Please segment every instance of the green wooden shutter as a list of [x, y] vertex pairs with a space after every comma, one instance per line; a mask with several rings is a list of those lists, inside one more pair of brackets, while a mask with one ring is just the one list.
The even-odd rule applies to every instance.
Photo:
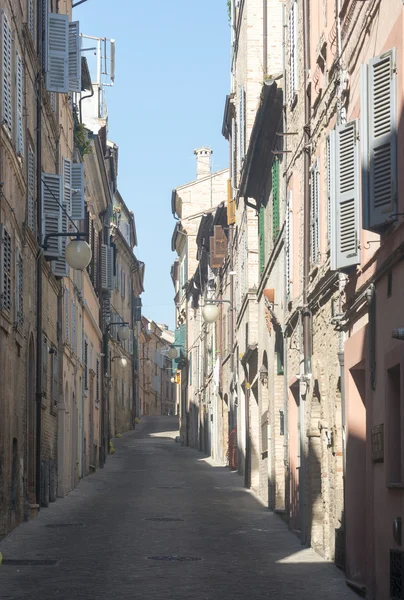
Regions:
[[369, 64], [368, 90], [369, 134], [369, 221], [366, 228], [377, 231], [387, 226], [396, 213], [397, 195], [397, 97], [396, 51], [392, 50], [380, 56], [373, 58]]
[[272, 198], [273, 220], [273, 241], [275, 242], [279, 234], [280, 226], [280, 217], [279, 194], [279, 163], [278, 159], [275, 159], [272, 166]]
[[360, 263], [359, 238], [360, 240], [359, 207], [359, 148], [358, 121], [353, 121], [336, 128], [336, 162], [337, 166], [335, 180], [336, 185], [335, 196], [335, 208], [332, 212], [333, 228], [331, 251], [331, 269], [342, 269]]
[[259, 262], [260, 274], [262, 274], [264, 270], [265, 266], [265, 208], [261, 203], [259, 214], [259, 221], [258, 219], [259, 227]]

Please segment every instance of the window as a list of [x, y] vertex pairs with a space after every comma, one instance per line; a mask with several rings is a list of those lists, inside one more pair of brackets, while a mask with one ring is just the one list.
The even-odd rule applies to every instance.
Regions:
[[84, 346], [84, 389], [88, 391], [88, 341], [87, 337], [85, 337]]
[[234, 191], [237, 187], [237, 132], [236, 121], [233, 116], [232, 121], [231, 137], [232, 149], [232, 153], [231, 174], [232, 178], [231, 182]]
[[125, 298], [126, 277], [126, 274], [124, 270], [122, 268], [121, 275], [121, 297], [124, 298]]
[[272, 167], [271, 171], [272, 187], [272, 199], [273, 221], [273, 226], [272, 230], [273, 236], [273, 242], [275, 243], [278, 237], [280, 229], [280, 209], [279, 186], [279, 160], [275, 157]]
[[16, 251], [16, 308], [16, 325], [22, 326], [24, 321], [23, 306], [23, 261], [20, 249]]
[[298, 83], [297, 49], [298, 16], [298, 6], [296, 0], [294, 0], [289, 14], [289, 82], [288, 99], [290, 107], [292, 107], [295, 101], [297, 91]]
[[245, 139], [246, 124], [245, 119], [246, 115], [245, 100], [245, 93], [244, 86], [240, 86], [239, 91], [238, 118], [238, 159], [239, 161], [238, 165], [238, 169], [241, 170], [243, 161], [245, 157], [246, 142]]
[[44, 56], [46, 83], [46, 89], [50, 92], [62, 93], [75, 92], [80, 92], [81, 74], [81, 59], [80, 50], [81, 46], [79, 28], [79, 22], [73, 22], [69, 23], [67, 15], [44, 12], [47, 13], [47, 20], [45, 32]]
[[69, 296], [69, 291], [67, 287], [65, 287], [64, 301], [65, 315], [65, 343], [68, 343], [70, 338], [70, 332], [69, 315], [70, 311]]
[[16, 149], [17, 153], [22, 157], [24, 156], [24, 137], [23, 114], [23, 63], [21, 57], [17, 51], [16, 58], [16, 130], [15, 138], [16, 140]]
[[77, 341], [76, 336], [76, 309], [77, 305], [76, 305], [75, 301], [73, 301], [72, 306], [72, 316], [71, 337], [71, 346], [74, 353], [76, 353], [77, 350], [76, 345]]
[[[43, 242], [46, 235], [61, 231], [62, 223], [62, 216], [61, 205], [63, 200], [62, 191], [62, 181], [60, 175], [42, 173], [42, 211], [43, 233]], [[59, 259], [62, 253], [61, 237], [58, 238], [49, 238], [47, 245], [47, 249], [43, 252], [47, 258], [54, 259]]]
[[100, 400], [100, 393], [99, 395], [100, 388], [99, 381], [100, 371], [99, 366], [100, 368], [100, 363], [98, 359], [97, 358], [96, 365], [96, 402], [99, 402]]
[[258, 219], [259, 231], [259, 267], [260, 275], [262, 274], [265, 268], [265, 208], [261, 203], [260, 207]]
[[101, 244], [101, 285], [104, 290], [112, 290], [114, 286], [113, 285], [113, 248], [105, 244]]
[[286, 232], [285, 236], [286, 242], [286, 285], [287, 297], [289, 301], [292, 300], [293, 294], [293, 246], [294, 236], [293, 213], [293, 194], [291, 189], [288, 194], [288, 199], [286, 219]]
[[361, 75], [361, 113], [362, 129], [361, 133], [362, 147], [362, 163], [363, 225], [364, 229], [378, 232], [390, 224], [396, 216], [397, 204], [397, 63], [396, 50], [394, 49], [370, 60], [369, 65], [363, 65]]
[[35, 197], [35, 155], [30, 144], [28, 147], [27, 175], [28, 199], [28, 225], [31, 231], [35, 232], [36, 226], [36, 220]]
[[319, 206], [320, 184], [320, 174], [318, 162], [316, 162], [311, 169], [310, 186], [311, 205], [310, 208], [310, 227], [311, 231], [310, 236], [310, 246], [311, 264], [316, 266], [320, 261], [320, 242], [319, 219]]
[[192, 352], [190, 352], [189, 355], [189, 376], [188, 374], [189, 381], [189, 385], [192, 386]]
[[0, 280], [1, 288], [0, 307], [4, 310], [10, 311], [12, 305], [11, 298], [11, 275], [12, 277], [11, 269], [12, 261], [11, 238], [3, 224], [1, 227], [1, 282]]
[[13, 131], [13, 116], [12, 93], [13, 86], [12, 81], [13, 74], [12, 73], [12, 32], [6, 14], [2, 10], [2, 118], [9, 134], [12, 135]]
[[53, 348], [52, 359], [52, 394], [51, 392], [52, 403], [54, 407], [58, 405], [58, 383], [59, 379], [58, 374], [58, 356], [57, 352], [55, 348]]
[[42, 390], [44, 395], [46, 396], [47, 391], [47, 387], [48, 359], [48, 342], [47, 338], [44, 334], [43, 336], [42, 345]]
[[28, 27], [33, 43], [35, 40], [35, 19], [34, 4], [34, 0], [28, 0]]

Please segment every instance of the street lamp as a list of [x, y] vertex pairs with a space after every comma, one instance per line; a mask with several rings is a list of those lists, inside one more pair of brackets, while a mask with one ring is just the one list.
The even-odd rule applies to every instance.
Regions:
[[209, 299], [203, 307], [202, 310], [202, 316], [205, 322], [209, 324], [216, 322], [219, 315], [219, 309], [218, 304], [227, 303], [231, 305], [233, 304], [229, 300], [225, 300]]
[[118, 355], [111, 358], [111, 362], [115, 360], [113, 359], [120, 359], [120, 362], [121, 366], [125, 368], [127, 366], [128, 362], [125, 356], [121, 355]]
[[84, 270], [90, 264], [92, 257], [92, 252], [88, 243], [80, 237], [87, 237], [87, 233], [83, 232], [64, 232], [60, 233], [51, 233], [46, 235], [44, 239], [43, 248], [46, 252], [48, 248], [49, 239], [55, 237], [72, 237], [76, 238], [67, 245], [65, 253], [65, 258], [67, 263], [72, 269], [79, 270]]
[[167, 355], [170, 359], [174, 359], [178, 357], [178, 353], [177, 349], [173, 346], [171, 346], [167, 353]]
[[129, 339], [130, 334], [130, 330], [127, 323], [123, 323], [118, 329], [118, 335], [121, 340], [125, 341]]

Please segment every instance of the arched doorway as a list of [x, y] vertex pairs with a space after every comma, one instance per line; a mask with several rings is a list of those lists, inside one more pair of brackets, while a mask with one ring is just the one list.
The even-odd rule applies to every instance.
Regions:
[[36, 501], [35, 491], [36, 483], [36, 423], [37, 405], [35, 391], [35, 346], [32, 334], [29, 341], [27, 377], [27, 427], [28, 431], [27, 440], [27, 492], [28, 502], [33, 505]]

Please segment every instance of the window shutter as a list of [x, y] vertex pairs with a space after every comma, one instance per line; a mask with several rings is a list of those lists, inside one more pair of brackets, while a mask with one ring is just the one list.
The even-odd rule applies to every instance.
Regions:
[[68, 66], [69, 76], [69, 91], [80, 93], [81, 89], [81, 41], [79, 29], [79, 21], [69, 22], [69, 45], [68, 49], [69, 55], [69, 62]]
[[84, 346], [84, 389], [88, 391], [88, 341], [87, 337], [85, 337]]
[[65, 339], [65, 343], [69, 343], [70, 334], [69, 336], [70, 331], [69, 322], [69, 312], [70, 308], [69, 303], [69, 292], [68, 288], [65, 288]]
[[119, 264], [116, 264], [116, 268], [115, 285], [115, 289], [119, 291], [120, 290], [121, 282], [121, 278], [120, 280], [121, 275], [120, 266]]
[[122, 400], [123, 408], [126, 408], [126, 382], [123, 378], [122, 383]]
[[99, 394], [99, 360], [97, 360], [96, 363], [96, 402], [99, 402], [100, 399]]
[[368, 97], [369, 129], [369, 221], [366, 225], [371, 230], [379, 230], [388, 225], [396, 214], [397, 206], [397, 98], [396, 50], [392, 50], [371, 60], [369, 64], [369, 93]]
[[16, 151], [20, 156], [24, 157], [24, 138], [23, 115], [23, 63], [21, 57], [17, 52], [16, 59]]
[[83, 220], [85, 215], [84, 188], [84, 163], [73, 163], [71, 166], [72, 198], [71, 209], [71, 218], [74, 220]]
[[28, 225], [30, 229], [34, 232], [36, 228], [36, 222], [35, 199], [35, 155], [30, 145], [28, 148], [27, 175], [28, 199]]
[[262, 274], [265, 268], [265, 207], [261, 204], [259, 212], [258, 222], [259, 224], [259, 264], [260, 274]]
[[48, 386], [48, 376], [47, 378], [48, 370], [48, 362], [49, 358], [48, 345], [48, 341], [45, 335], [43, 335], [42, 348], [42, 391], [46, 397]]
[[289, 104], [291, 107], [294, 103], [297, 90], [297, 78], [298, 74], [297, 61], [297, 43], [298, 21], [298, 9], [296, 0], [294, 0], [289, 14], [289, 92], [288, 96]]
[[33, 42], [35, 39], [35, 21], [34, 4], [34, 0], [28, 0], [28, 28]]
[[293, 242], [294, 238], [293, 217], [293, 193], [291, 189], [288, 194], [288, 200], [286, 220], [286, 281], [287, 295], [288, 301], [291, 301], [293, 297]]
[[0, 290], [1, 294], [0, 299], [0, 308], [3, 310], [11, 310], [11, 259], [12, 261], [11, 252], [11, 238], [3, 225], [1, 225], [1, 271], [0, 275], [1, 279], [0, 283], [1, 287]]
[[58, 380], [59, 382], [58, 373], [58, 357], [57, 352], [54, 348], [54, 351], [52, 355], [52, 401], [55, 407], [58, 403]]
[[[42, 214], [43, 242], [47, 234], [60, 232], [61, 222], [61, 200], [62, 194], [61, 177], [58, 175], [42, 173]], [[55, 258], [61, 257], [61, 237], [56, 237], [48, 239], [48, 248], [44, 252], [45, 256]]]
[[101, 285], [104, 290], [113, 290], [113, 248], [108, 246], [105, 244], [101, 244]]
[[335, 201], [336, 183], [335, 179], [336, 175], [336, 165], [338, 164], [336, 161], [336, 137], [335, 130], [332, 130], [327, 137], [326, 144], [327, 177], [327, 240], [330, 245], [333, 238], [332, 228], [334, 223], [333, 219], [335, 211]]
[[[61, 250], [59, 258], [52, 262], [52, 268], [53, 272], [56, 277], [68, 277], [69, 273], [69, 267], [65, 258], [67, 245], [70, 240], [66, 237], [60, 237], [60, 246]], [[63, 202], [63, 209], [61, 209], [61, 231], [66, 232], [68, 231], [68, 215], [69, 209], [67, 203]]]
[[235, 191], [237, 187], [237, 137], [236, 124], [236, 120], [233, 116], [232, 120], [231, 129], [232, 153], [232, 178], [233, 196], [235, 196], [234, 190]]
[[69, 215], [71, 215], [72, 203], [72, 164], [70, 160], [63, 158], [63, 166], [62, 171], [63, 169], [63, 204], [67, 209]]
[[72, 304], [72, 341], [71, 343], [72, 349], [75, 353], [76, 351], [76, 304], [74, 301]]
[[124, 299], [125, 293], [125, 273], [122, 268], [121, 275], [121, 297], [123, 297]]
[[247, 249], [246, 230], [246, 226], [244, 222], [241, 237], [241, 242], [240, 246], [241, 254], [240, 277], [240, 292], [241, 296], [240, 300], [241, 304], [247, 291]]
[[48, 31], [48, 22], [49, 4], [49, 0], [41, 0], [42, 20], [42, 41], [43, 45], [42, 60], [42, 69], [45, 74], [47, 70], [47, 63], [48, 53], [47, 49]]
[[310, 241], [311, 249], [311, 261], [312, 265], [318, 264], [320, 260], [320, 249], [319, 244], [320, 240], [319, 233], [319, 171], [318, 164], [317, 161], [311, 169], [310, 193], [311, 199], [311, 210], [310, 215], [311, 237]]
[[3, 10], [2, 13], [2, 118], [10, 134], [13, 132], [13, 117], [12, 94], [13, 85], [12, 82], [12, 32], [7, 18]]
[[334, 220], [333, 227], [333, 238], [331, 248], [331, 269], [342, 269], [360, 263], [360, 257], [359, 245], [360, 235], [359, 212], [359, 146], [358, 121], [354, 121], [336, 128], [336, 163], [339, 167], [336, 171], [336, 184], [335, 205], [331, 209]]
[[17, 325], [22, 326], [24, 321], [23, 308], [23, 262], [21, 252], [18, 248], [15, 257], [15, 279], [16, 283], [15, 290], [15, 302], [16, 312], [15, 317]]
[[128, 346], [128, 350], [130, 355], [133, 355], [133, 345], [134, 336], [132, 328], [130, 331], [129, 343]]
[[69, 27], [68, 16], [54, 13], [48, 13], [46, 36], [44, 48], [46, 59], [45, 58], [46, 72], [46, 89], [51, 92], [68, 93], [69, 89], [69, 51], [68, 53]]
[[279, 163], [278, 159], [274, 159], [272, 166], [271, 172], [272, 180], [272, 193], [273, 225], [272, 231], [273, 239], [274, 243], [277, 239], [279, 234], [280, 228], [280, 209], [279, 186]]
[[245, 104], [245, 91], [243, 86], [240, 86], [239, 91], [239, 132], [239, 154], [238, 152], [239, 160], [239, 171], [242, 167], [242, 162], [245, 157], [245, 132], [246, 126], [245, 119], [246, 115]]

